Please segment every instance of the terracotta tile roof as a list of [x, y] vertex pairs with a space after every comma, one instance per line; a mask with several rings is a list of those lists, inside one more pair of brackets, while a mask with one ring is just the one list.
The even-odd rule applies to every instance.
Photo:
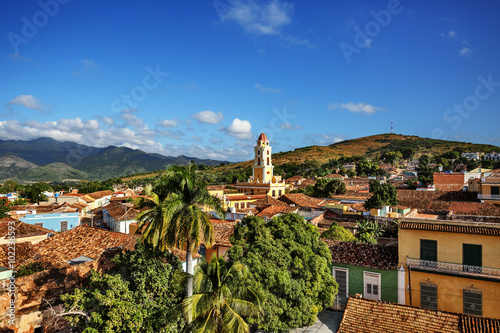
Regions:
[[500, 332], [500, 320], [488, 318], [463, 315], [461, 317], [461, 328], [463, 333], [491, 332]]
[[294, 176], [289, 178], [285, 180], [286, 184], [291, 183], [297, 182], [303, 179], [305, 179], [307, 178], [297, 175]]
[[452, 210], [454, 214], [467, 215], [481, 215], [496, 216], [500, 216], [500, 207], [491, 204], [486, 202], [485, 203], [473, 202], [451, 202], [449, 206], [448, 205], [448, 210]]
[[96, 201], [93, 198], [88, 195], [85, 195], [79, 198], [85, 201], [85, 202], [90, 203]]
[[9, 226], [13, 226], [10, 222], [15, 222], [15, 238], [24, 237], [41, 235], [52, 234], [53, 231], [45, 228], [16, 220], [12, 219], [10, 221], [2, 219], [0, 222], [0, 238], [7, 238], [9, 233]]
[[266, 197], [257, 200], [251, 203], [251, 205], [260, 206], [269, 206], [274, 205], [283, 206], [287, 206], [287, 204], [285, 202], [275, 199], [272, 197], [268, 195], [264, 196]]
[[365, 208], [364, 207], [364, 203], [356, 203], [351, 205], [350, 206], [350, 207], [358, 212], [364, 212], [369, 211]]
[[322, 208], [318, 205], [324, 201], [324, 199], [321, 199], [310, 197], [302, 193], [295, 193], [293, 194], [286, 194], [279, 197], [279, 200], [289, 204], [295, 204], [295, 205], [300, 207], [315, 208]]
[[126, 205], [116, 202], [111, 202], [111, 203], [103, 207], [104, 210], [108, 211], [109, 215], [114, 219], [117, 221], [122, 220], [135, 220], [136, 217], [139, 212], [139, 211], [128, 205]]
[[393, 270], [397, 269], [398, 259], [398, 248], [395, 246], [383, 246], [379, 245], [354, 242], [346, 242], [322, 239], [329, 247], [332, 253], [332, 263], [339, 263], [385, 270]]
[[234, 226], [238, 223], [236, 222], [224, 222], [220, 223], [213, 223], [214, 227], [214, 242], [212, 246], [220, 245], [225, 246], [231, 246], [230, 238], [233, 233], [234, 233]]
[[251, 200], [255, 200], [263, 198], [267, 195], [263, 194], [259, 194], [261, 195], [234, 195], [228, 196], [227, 195], [226, 200], [231, 201]]
[[106, 249], [120, 246], [126, 249], [133, 249], [137, 242], [138, 236], [109, 231], [98, 228], [94, 228], [82, 226], [78, 226], [63, 233], [58, 234], [38, 243], [33, 246], [34, 251], [38, 254], [38, 258], [44, 261], [54, 264], [64, 262], [81, 256], [85, 256], [96, 260]]
[[475, 226], [467, 225], [459, 225], [460, 221], [455, 224], [451, 224], [433, 223], [431, 222], [425, 223], [405, 221], [401, 221], [399, 225], [400, 229], [419, 230], [435, 231], [442, 232], [447, 232], [469, 234], [475, 234], [496, 236], [500, 236], [500, 228], [492, 226], [490, 227], [482, 225]]
[[110, 190], [104, 190], [106, 191], [101, 191], [95, 192], [88, 194], [87, 195], [93, 199], [99, 199], [106, 196], [110, 196], [113, 195], [114, 192]]
[[256, 216], [261, 217], [266, 217], [271, 218], [279, 214], [293, 213], [297, 213], [298, 209], [298, 207], [291, 207], [287, 205], [283, 206], [284, 205], [274, 205], [267, 207], [257, 214]]
[[326, 178], [336, 178], [343, 179], [344, 177], [342, 175], [338, 174], [329, 174], [323, 177]]
[[[179, 258], [180, 261], [182, 262], [186, 261], [186, 251], [181, 250], [177, 248], [176, 248], [169, 250], [169, 251]], [[192, 258], [195, 259], [202, 257], [199, 253], [195, 252], [192, 252]]]
[[[15, 243], [15, 251], [16, 255], [15, 256], [14, 269], [18, 269], [20, 266], [26, 262], [26, 260], [33, 256], [35, 253], [33, 249], [33, 245], [29, 242]], [[12, 264], [9, 260], [9, 252], [12, 252], [12, 248], [7, 244], [2, 244], [0, 247], [0, 266], [10, 269], [12, 269], [11, 264]]]
[[318, 182], [314, 179], [308, 178], [309, 179], [305, 179], [300, 185], [296, 186], [300, 188], [305, 188], [311, 185], [313, 186]]
[[403, 333], [430, 332], [441, 333], [460, 332], [459, 324], [460, 316], [456, 314], [404, 305], [393, 303], [350, 297], [345, 310], [340, 327], [338, 331], [340, 333], [399, 332]]

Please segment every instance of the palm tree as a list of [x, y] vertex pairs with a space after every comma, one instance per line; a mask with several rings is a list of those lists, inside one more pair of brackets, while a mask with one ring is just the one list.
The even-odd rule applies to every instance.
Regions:
[[209, 264], [205, 259], [197, 267], [194, 276], [194, 294], [190, 297], [185, 298], [182, 305], [184, 314], [187, 321], [192, 327], [194, 332], [203, 333], [236, 332], [240, 333], [249, 332], [249, 326], [243, 317], [252, 317], [257, 318], [264, 313], [261, 306], [261, 295], [247, 285], [248, 273], [247, 266], [240, 262], [232, 263], [226, 262], [224, 258], [214, 256]]
[[[174, 166], [168, 169], [166, 173], [154, 188], [146, 187], [146, 194], [150, 197], [141, 201], [140, 206], [148, 208], [138, 215], [138, 232], [142, 231], [143, 240], [162, 250], [175, 248], [186, 249], [186, 272], [193, 275], [192, 251], [196, 251], [202, 241], [209, 247], [213, 242], [213, 226], [207, 213], [202, 210], [202, 206], [210, 206], [221, 218], [225, 216], [220, 199], [210, 195], [205, 184], [197, 177], [195, 164], [190, 163], [186, 166]], [[187, 283], [187, 296], [192, 296], [192, 282]]]

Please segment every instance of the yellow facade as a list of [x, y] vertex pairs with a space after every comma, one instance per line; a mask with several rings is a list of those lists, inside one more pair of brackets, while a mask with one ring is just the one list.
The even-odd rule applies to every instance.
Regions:
[[239, 182], [235, 185], [239, 194], [255, 195], [262, 194], [269, 195], [275, 198], [285, 194], [285, 190], [287, 186], [284, 181], [282, 181], [280, 177], [274, 176], [273, 171], [274, 167], [272, 164], [272, 149], [269, 145], [269, 141], [266, 135], [263, 132], [259, 137], [256, 145], [254, 148], [254, 163], [252, 169], [253, 170], [252, 175], [247, 182]]
[[500, 282], [496, 281], [488, 281], [447, 275], [433, 274], [428, 272], [416, 271], [412, 271], [406, 274], [406, 286], [410, 285], [409, 281], [411, 278], [411, 304], [410, 301], [410, 290], [406, 291], [406, 305], [421, 306], [420, 301], [420, 291], [422, 283], [437, 285], [437, 309], [450, 312], [463, 313], [463, 290], [477, 290], [482, 292], [482, 316], [487, 317], [500, 319]]
[[[465, 300], [464, 290], [480, 293], [482, 298], [482, 317], [500, 318], [500, 225], [491, 223], [483, 223], [456, 221], [448, 221], [409, 219], [401, 219], [400, 224], [398, 241], [399, 250], [399, 267], [403, 266], [406, 270], [405, 279], [405, 301], [407, 305], [421, 306], [421, 292], [422, 284], [437, 286], [437, 310], [464, 313]], [[481, 245], [481, 266], [464, 265], [466, 246]], [[435, 251], [436, 261], [429, 260], [423, 261], [421, 257], [421, 241], [435, 241], [436, 246]]]

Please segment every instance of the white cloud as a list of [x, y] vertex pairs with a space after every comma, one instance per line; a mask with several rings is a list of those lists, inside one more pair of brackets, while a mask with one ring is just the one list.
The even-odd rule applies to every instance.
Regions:
[[463, 48], [459, 50], [459, 55], [463, 57], [468, 57], [472, 55], [474, 51], [468, 47], [466, 47], [464, 46]]
[[249, 139], [253, 136], [251, 132], [251, 125], [249, 121], [245, 120], [241, 120], [237, 118], [236, 117], [228, 127], [223, 129], [224, 132], [232, 136], [237, 139], [243, 140], [244, 139]]
[[106, 116], [102, 118], [102, 121], [107, 124], [109, 125], [113, 125], [114, 124], [114, 120], [110, 117], [108, 116]]
[[358, 113], [373, 114], [378, 111], [386, 110], [386, 108], [380, 107], [375, 106], [363, 103], [359, 103], [355, 104], [350, 102], [349, 103], [345, 103], [341, 104], [337, 103], [330, 104], [327, 106], [329, 110], [340, 109], [338, 108], [347, 110], [351, 112]]
[[178, 124], [176, 120], [170, 120], [166, 119], [158, 122], [158, 126], [166, 128], [171, 127], [177, 127]]
[[223, 116], [222, 112], [214, 113], [216, 112], [205, 110], [207, 111], [202, 111], [192, 115], [192, 117], [201, 123], [212, 124], [218, 124], [222, 121], [223, 117]]
[[77, 70], [70, 73], [74, 76], [77, 77], [85, 73], [91, 73], [95, 71], [98, 67], [97, 63], [91, 60], [87, 59], [83, 59], [79, 62], [81, 67]]
[[277, 89], [263, 86], [263, 85], [256, 83], [254, 87], [257, 90], [264, 93], [281, 93], [281, 89]]
[[136, 109], [127, 109], [125, 110], [121, 110], [120, 113], [120, 117], [124, 120], [125, 120], [126, 125], [128, 125], [137, 128], [141, 128], [144, 126], [143, 121], [142, 119], [137, 117], [134, 113], [138, 113]]
[[286, 130], [299, 129], [303, 129], [303, 127], [298, 125], [293, 125], [292, 123], [288, 122], [282, 122], [279, 127], [282, 129]]
[[202, 142], [202, 138], [199, 136], [192, 136], [192, 139], [197, 142]]
[[39, 111], [43, 111], [43, 107], [40, 100], [31, 95], [19, 95], [12, 100], [7, 103], [7, 106], [10, 110], [13, 105], [21, 105], [27, 108], [32, 109]]
[[250, 1], [236, 1], [232, 2], [232, 7], [220, 18], [223, 20], [231, 20], [236, 22], [244, 28], [247, 32], [265, 35], [273, 35], [278, 34], [280, 29], [290, 23], [293, 10], [293, 4], [286, 3], [276, 0], [266, 3], [268, 4], [258, 3], [252, 0]]
[[286, 35], [282, 33], [283, 28], [291, 23], [294, 9], [293, 3], [287, 3], [280, 0], [272, 0], [265, 3], [259, 2], [252, 0], [233, 0], [225, 9], [224, 13], [218, 11], [222, 21], [233, 21], [240, 25], [246, 32], [257, 35], [266, 35], [277, 36], [282, 40], [289, 44], [294, 45], [312, 47], [316, 46], [307, 39]]
[[170, 138], [176, 140], [181, 140], [185, 135], [186, 134], [182, 131], [178, 130], [170, 130], [166, 131], [160, 130], [158, 132], [161, 136]]
[[34, 120], [23, 122], [16, 120], [10, 120], [0, 121], [0, 139], [9, 140], [29, 140], [41, 137], [49, 137], [59, 141], [69, 141], [96, 147], [106, 147], [110, 145], [122, 146], [134, 149], [139, 149], [151, 153], [157, 153], [168, 156], [175, 156], [184, 155], [202, 158], [232, 161], [246, 159], [252, 154], [252, 150], [246, 150], [239, 147], [224, 147], [224, 142], [214, 137], [213, 143], [217, 148], [195, 144], [191, 145], [184, 145], [162, 144], [155, 139], [162, 136], [178, 140], [186, 134], [181, 131], [151, 131], [145, 126], [133, 129], [94, 119], [84, 120], [78, 118], [41, 122]]
[[304, 138], [305, 143], [313, 145], [328, 145], [343, 141], [348, 137], [344, 134], [339, 134], [327, 133], [325, 134], [314, 134], [307, 136]]
[[448, 33], [448, 37], [452, 38], [456, 38], [457, 36], [457, 32], [452, 30], [453, 31], [449, 31]]

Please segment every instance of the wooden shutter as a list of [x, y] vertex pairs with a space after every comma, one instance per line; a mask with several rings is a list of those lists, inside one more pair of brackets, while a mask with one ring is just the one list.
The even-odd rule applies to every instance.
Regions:
[[336, 282], [337, 282], [339, 287], [338, 292], [338, 296], [340, 297], [347, 298], [348, 294], [348, 288], [347, 290], [348, 282], [348, 270], [346, 269], [342, 269], [334, 268], [334, 275]]
[[437, 310], [437, 285], [428, 284], [424, 283], [421, 283], [420, 294], [420, 306], [424, 308], [427, 308]]
[[62, 232], [67, 231], [68, 223], [68, 221], [61, 221], [61, 229], [60, 231]]
[[433, 240], [429, 240], [421, 239], [420, 242], [420, 259], [423, 260], [433, 261], [437, 261], [437, 241]]
[[478, 290], [474, 290], [464, 289], [463, 292], [463, 310], [464, 314], [482, 316], [482, 292]]

